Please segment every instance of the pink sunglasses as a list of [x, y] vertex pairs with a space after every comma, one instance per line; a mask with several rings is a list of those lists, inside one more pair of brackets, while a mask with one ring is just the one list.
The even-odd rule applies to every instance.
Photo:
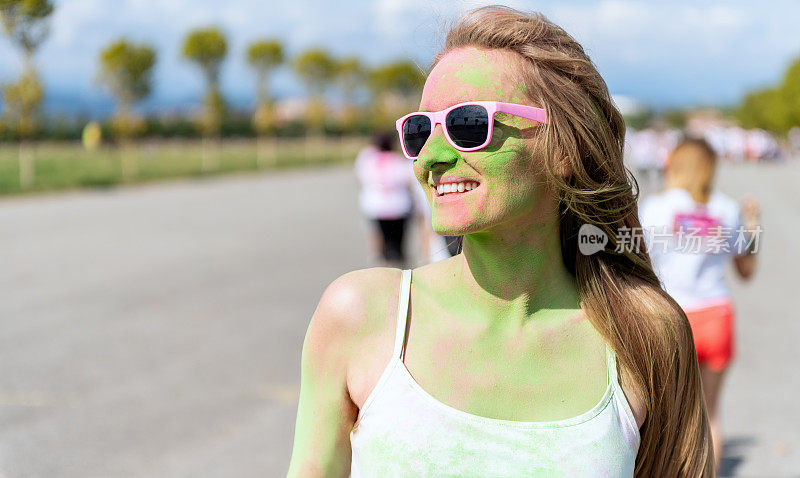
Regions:
[[485, 147], [491, 142], [494, 123], [494, 113], [500, 112], [534, 120], [540, 123], [547, 123], [546, 112], [541, 108], [524, 105], [491, 101], [474, 101], [457, 104], [438, 112], [412, 112], [395, 121], [404, 154], [409, 159], [416, 159], [437, 124], [442, 124], [446, 140], [458, 150], [466, 152], [479, 150]]

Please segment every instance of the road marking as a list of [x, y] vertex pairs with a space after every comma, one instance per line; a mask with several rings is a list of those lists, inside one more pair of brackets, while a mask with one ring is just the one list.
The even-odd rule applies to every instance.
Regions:
[[47, 406], [49, 402], [47, 398], [47, 394], [41, 391], [29, 390], [0, 390], [0, 406], [38, 407], [42, 407]]
[[270, 384], [260, 385], [257, 391], [259, 396], [276, 402], [285, 405], [296, 405], [299, 398], [299, 383], [291, 383], [287, 384]]

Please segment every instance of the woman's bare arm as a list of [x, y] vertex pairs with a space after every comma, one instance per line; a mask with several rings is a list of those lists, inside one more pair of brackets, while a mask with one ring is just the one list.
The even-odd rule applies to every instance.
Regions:
[[[745, 230], [751, 231], [755, 231], [759, 228], [760, 220], [760, 206], [758, 202], [754, 197], [747, 195], [741, 202], [741, 208]], [[744, 280], [749, 280], [754, 274], [756, 267], [756, 251], [752, 250], [736, 256], [733, 259], [736, 271], [740, 278]]]
[[735, 268], [739, 277], [743, 280], [749, 280], [755, 272], [756, 266], [756, 254], [752, 253], [747, 253], [733, 257], [733, 260]]
[[292, 456], [288, 476], [293, 477], [334, 477], [349, 475], [351, 455], [349, 433], [357, 417], [358, 409], [351, 399], [347, 388], [347, 366], [349, 354], [358, 335], [358, 323], [363, 313], [363, 303], [357, 290], [346, 274], [330, 284], [323, 294], [310, 322], [303, 346], [301, 369], [301, 385]]

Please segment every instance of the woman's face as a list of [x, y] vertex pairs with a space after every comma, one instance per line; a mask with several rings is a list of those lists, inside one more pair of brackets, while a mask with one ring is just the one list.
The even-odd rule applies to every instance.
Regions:
[[[458, 235], [486, 230], [497, 225], [539, 213], [544, 182], [541, 165], [535, 165], [530, 153], [535, 146], [532, 138], [538, 123], [532, 120], [496, 112], [492, 142], [484, 149], [473, 152], [460, 152], [447, 142], [441, 125], [437, 125], [414, 163], [415, 174], [427, 195], [431, 208], [433, 229], [440, 235]], [[420, 111], [438, 111], [465, 101], [497, 101], [535, 106], [526, 98], [524, 85], [515, 80], [509, 72], [520, 67], [521, 59], [511, 52], [463, 47], [452, 51], [442, 58], [429, 75], [425, 84], [420, 107]], [[435, 189], [439, 183], [478, 182], [478, 187], [469, 191], [439, 195]]]

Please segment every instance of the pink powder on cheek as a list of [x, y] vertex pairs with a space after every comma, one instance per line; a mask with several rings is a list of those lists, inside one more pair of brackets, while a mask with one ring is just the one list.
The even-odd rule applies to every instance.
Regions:
[[486, 202], [487, 198], [486, 194], [484, 193], [475, 198], [475, 210], [478, 211], [483, 210], [484, 207]]
[[447, 222], [452, 225], [456, 225], [461, 226], [470, 224], [476, 221], [476, 215], [478, 211], [481, 211], [486, 201], [485, 197], [482, 195], [477, 198], [471, 200], [439, 206], [437, 212], [440, 218], [447, 218]]
[[438, 211], [436, 212], [442, 216], [439, 217], [448, 219], [447, 223], [460, 225], [466, 223], [469, 219], [469, 209], [464, 203], [452, 203], [442, 206], [438, 206]]

